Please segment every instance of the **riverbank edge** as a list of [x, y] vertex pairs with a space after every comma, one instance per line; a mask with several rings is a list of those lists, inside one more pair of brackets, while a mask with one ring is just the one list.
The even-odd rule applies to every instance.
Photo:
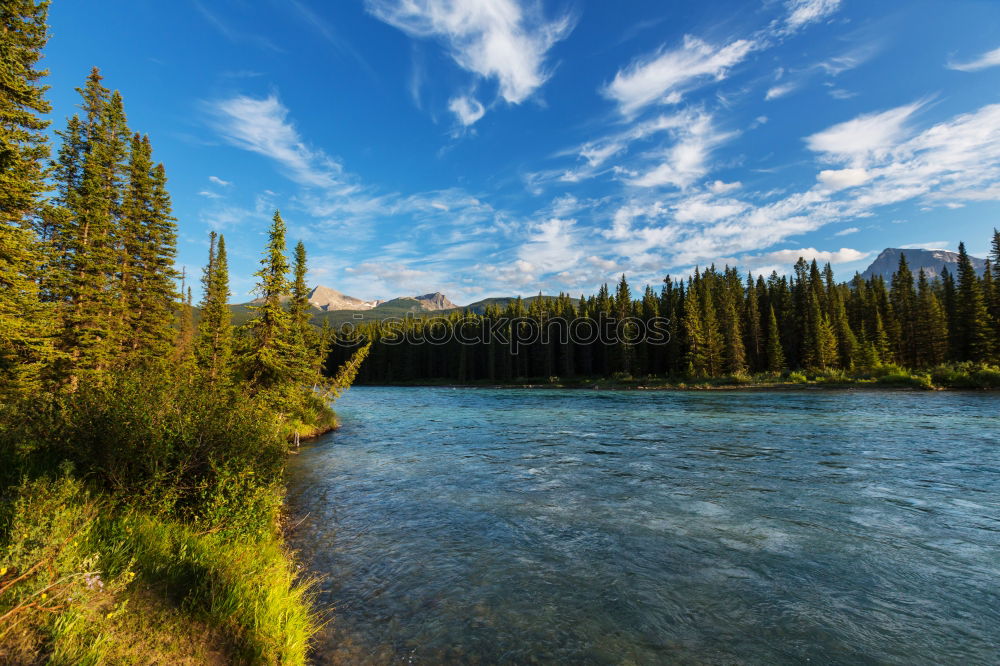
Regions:
[[791, 381], [755, 382], [697, 381], [668, 383], [632, 382], [619, 382], [608, 380], [593, 380], [569, 383], [557, 382], [464, 383], [446, 382], [388, 382], [357, 384], [368, 387], [494, 389], [553, 389], [619, 391], [734, 391], [841, 390], [892, 391], [982, 391], [989, 392], [1000, 391], [1000, 385], [946, 385], [936, 384], [923, 378], [906, 378], [888, 381], [870, 380], [835, 381]]
[[[57, 644], [48, 643], [43, 632], [32, 638], [19, 631], [12, 644], [0, 645], [0, 661], [30, 659], [41, 653], [80, 655], [123, 663], [223, 664], [228, 663], [309, 663], [313, 637], [323, 629], [327, 614], [316, 602], [312, 589], [318, 576], [300, 559], [288, 536], [299, 517], [289, 511], [286, 461], [296, 453], [293, 436], [309, 441], [341, 427], [335, 412], [328, 404], [276, 424], [273, 434], [283, 445], [282, 477], [276, 485], [259, 485], [253, 475], [240, 482], [257, 488], [261, 509], [270, 504], [275, 510], [269, 528], [249, 539], [229, 535], [218, 527], [195, 526], [173, 516], [143, 511], [89, 486], [66, 470], [39, 476], [5, 488], [0, 497], [18, 516], [10, 516], [25, 541], [43, 545], [38, 565], [31, 570], [11, 565], [5, 552], [0, 557], [0, 588], [5, 590], [46, 562], [49, 569], [75, 568], [90, 557], [115, 562], [115, 573], [95, 573], [82, 588], [77, 584], [71, 593], [79, 597], [70, 625]], [[71, 591], [49, 585], [41, 595], [42, 605], [68, 598]], [[197, 589], [198, 601], [191, 605], [177, 601], [190, 596]]]

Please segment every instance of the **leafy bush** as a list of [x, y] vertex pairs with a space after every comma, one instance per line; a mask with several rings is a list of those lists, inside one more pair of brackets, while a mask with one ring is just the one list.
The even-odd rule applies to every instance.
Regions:
[[967, 363], [948, 364], [937, 366], [931, 372], [932, 381], [937, 385], [952, 388], [986, 389], [993, 388], [1000, 388], [1000, 368], [987, 364]]
[[0, 458], [9, 472], [18, 469], [30, 474], [38, 470], [54, 469], [61, 461], [71, 461], [80, 475], [98, 489], [109, 492], [113, 498], [161, 515], [176, 511], [182, 517], [199, 516], [200, 506], [218, 489], [226, 489], [228, 505], [255, 501], [252, 492], [242, 499], [232, 496], [234, 485], [225, 481], [236, 474], [254, 475], [257, 485], [267, 487], [279, 482], [286, 448], [273, 417], [257, 403], [231, 390], [211, 392], [156, 372], [125, 375], [106, 385], [84, 385], [72, 396], [56, 395], [8, 408], [0, 434]]
[[795, 371], [788, 374], [787, 380], [792, 383], [800, 384], [801, 383], [808, 383], [809, 379], [803, 372]]
[[878, 377], [877, 384], [887, 386], [910, 387], [930, 390], [934, 388], [930, 375], [917, 373], [913, 373], [903, 370], [890, 374], [884, 374]]

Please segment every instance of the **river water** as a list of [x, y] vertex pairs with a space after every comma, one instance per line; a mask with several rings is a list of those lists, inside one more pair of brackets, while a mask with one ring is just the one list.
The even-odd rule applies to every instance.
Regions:
[[357, 387], [336, 404], [344, 427], [304, 448], [289, 464], [289, 505], [299, 522], [290, 539], [305, 565], [322, 575], [318, 599], [330, 618], [316, 653], [320, 663], [567, 663], [571, 664], [740, 663], [998, 663], [1000, 655], [1000, 394], [951, 392], [787, 391], [613, 392], [607, 391]]

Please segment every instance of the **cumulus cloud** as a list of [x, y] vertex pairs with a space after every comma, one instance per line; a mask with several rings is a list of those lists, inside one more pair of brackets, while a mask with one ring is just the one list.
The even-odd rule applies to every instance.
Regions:
[[729, 69], [744, 60], [758, 45], [753, 41], [744, 39], [734, 41], [720, 48], [689, 35], [684, 37], [682, 45], [673, 49], [664, 50], [637, 60], [618, 72], [612, 82], [604, 88], [603, 93], [618, 104], [622, 115], [631, 116], [641, 109], [652, 104], [675, 104], [681, 101], [683, 94], [706, 80], [720, 81], [726, 78]]
[[785, 249], [759, 254], [748, 254], [739, 258], [741, 265], [753, 267], [764, 265], [775, 264], [786, 266], [793, 265], [800, 257], [809, 262], [814, 260], [821, 264], [827, 263], [834, 264], [848, 263], [862, 260], [870, 256], [872, 252], [863, 252], [849, 248], [844, 248], [834, 251], [822, 251], [812, 247], [797, 249]]
[[870, 177], [867, 171], [861, 168], [849, 168], [838, 170], [824, 170], [819, 173], [817, 177], [818, 182], [832, 191], [840, 190], [860, 185], [868, 181]]
[[413, 37], [439, 39], [447, 45], [451, 56], [460, 67], [483, 78], [498, 80], [500, 96], [509, 103], [522, 103], [549, 79], [550, 72], [545, 67], [546, 56], [553, 45], [567, 36], [573, 27], [572, 17], [565, 14], [549, 21], [541, 15], [539, 6], [524, 4], [516, 0], [499, 0], [468, 2], [456, 2], [452, 0], [367, 0], [367, 8], [374, 16]]
[[461, 95], [451, 99], [449, 103], [449, 108], [463, 126], [467, 127], [473, 124], [483, 117], [485, 110], [482, 104], [473, 97]]
[[947, 65], [950, 69], [967, 72], [972, 72], [996, 66], [1000, 66], [1000, 47], [991, 51], [985, 53], [970, 61], [962, 62], [952, 62]]
[[731, 191], [736, 190], [742, 187], [742, 185], [739, 181], [735, 182], [727, 183], [720, 180], [716, 180], [708, 185], [710, 191], [716, 194], [724, 194]]

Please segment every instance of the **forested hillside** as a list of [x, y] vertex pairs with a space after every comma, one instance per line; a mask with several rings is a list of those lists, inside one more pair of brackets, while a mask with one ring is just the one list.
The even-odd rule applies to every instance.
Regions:
[[1000, 378], [987, 364], [997, 364], [1000, 347], [1000, 233], [994, 231], [991, 257], [981, 278], [960, 243], [957, 276], [945, 271], [940, 279], [928, 280], [922, 271], [913, 276], [903, 255], [889, 285], [878, 275], [866, 281], [858, 274], [848, 283], [835, 283], [831, 267], [799, 260], [791, 275], [742, 276], [733, 268], [697, 270], [687, 281], [666, 277], [659, 292], [648, 286], [638, 299], [623, 276], [613, 294], [606, 285], [595, 295], [577, 300], [565, 296], [509, 302], [506, 307], [488, 306], [482, 314], [471, 312], [343, 327], [338, 333], [341, 344], [331, 351], [333, 361], [347, 357], [356, 341], [372, 341], [372, 352], [358, 380], [373, 383], [436, 380], [501, 382], [585, 378], [704, 380], [724, 378], [747, 383], [753, 378], [781, 378], [793, 370], [845, 379], [934, 370], [948, 382], [972, 371], [989, 384]]

